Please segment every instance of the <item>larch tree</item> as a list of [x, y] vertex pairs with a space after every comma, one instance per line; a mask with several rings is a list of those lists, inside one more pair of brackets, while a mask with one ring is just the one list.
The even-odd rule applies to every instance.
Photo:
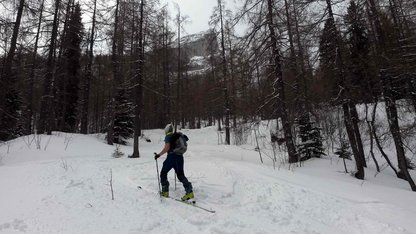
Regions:
[[278, 108], [278, 112], [282, 122], [284, 133], [284, 138], [288, 152], [289, 159], [289, 163], [296, 163], [298, 160], [298, 156], [296, 150], [292, 133], [292, 127], [288, 116], [288, 112], [286, 104], [284, 82], [283, 80], [282, 63], [281, 57], [278, 45], [278, 40], [275, 28], [274, 20], [273, 16], [274, 2], [273, 0], [267, 0], [267, 24], [269, 31], [270, 40], [271, 46], [271, 53], [272, 57], [271, 62], [273, 62], [272, 67], [272, 71], [275, 79], [273, 84], [274, 92], [272, 95], [276, 102]]
[[86, 134], [88, 133], [89, 106], [91, 80], [93, 79], [93, 73], [92, 69], [94, 57], [94, 48], [96, 25], [97, 0], [93, 0], [93, 9], [91, 31], [88, 42], [89, 42], [88, 57], [88, 62], [85, 73], [84, 78], [84, 83], [82, 91], [82, 97], [81, 118], [81, 133]]
[[64, 126], [63, 131], [72, 132], [77, 132], [77, 117], [78, 95], [81, 71], [80, 72], [81, 45], [83, 38], [83, 25], [81, 21], [81, 9], [79, 3], [75, 3], [72, 8], [68, 22], [68, 28], [64, 40], [63, 55], [66, 61], [65, 66], [66, 80], [63, 92], [65, 102], [61, 104], [64, 106], [63, 118]]
[[8, 52], [5, 59], [1, 73], [0, 84], [0, 130], [0, 141], [10, 140], [18, 135], [17, 128], [18, 121], [20, 117], [21, 99], [20, 101], [19, 92], [16, 86], [16, 78], [13, 69], [13, 64], [15, 57], [19, 33], [23, 12], [25, 5], [25, 0], [20, 0], [18, 5], [16, 19], [14, 23], [12, 35]]
[[41, 99], [40, 115], [38, 129], [40, 133], [46, 133], [50, 135], [54, 126], [54, 121], [53, 94], [53, 84], [55, 76], [56, 60], [55, 58], [56, 42], [58, 35], [59, 17], [59, 13], [61, 2], [61, 0], [55, 0], [55, 7], [53, 19], [52, 30], [50, 38], [50, 43], [48, 47], [48, 52], [46, 66], [46, 72], [43, 87], [43, 95]]
[[141, 118], [143, 103], [143, 95], [144, 61], [144, 57], [143, 42], [144, 32], [143, 28], [144, 24], [144, 7], [145, 3], [144, 0], [140, 1], [138, 29], [135, 50], [135, 59], [136, 57], [135, 66], [136, 70], [135, 71], [135, 86], [134, 90], [135, 94], [135, 108], [134, 115], [135, 113], [134, 122], [134, 139], [133, 154], [128, 157], [132, 158], [140, 158], [139, 147], [139, 138], [141, 134]]

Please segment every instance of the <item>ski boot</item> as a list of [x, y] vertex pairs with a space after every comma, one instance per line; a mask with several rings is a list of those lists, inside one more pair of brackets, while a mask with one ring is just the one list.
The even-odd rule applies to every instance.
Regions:
[[194, 193], [192, 192], [188, 193], [187, 193], [180, 199], [183, 201], [187, 201], [193, 199], [194, 199]]
[[169, 192], [167, 191], [163, 191], [161, 192], [160, 193], [160, 194], [162, 197], [169, 198]]

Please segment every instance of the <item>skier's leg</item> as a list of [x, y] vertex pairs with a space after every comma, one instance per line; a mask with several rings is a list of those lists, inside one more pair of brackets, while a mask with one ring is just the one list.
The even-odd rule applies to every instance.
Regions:
[[162, 192], [168, 192], [169, 190], [169, 182], [167, 177], [168, 173], [174, 166], [174, 162], [173, 157], [169, 157], [169, 155], [164, 162], [160, 173], [161, 184], [162, 188]]
[[184, 170], [184, 163], [183, 156], [177, 156], [176, 159], [175, 171], [177, 175], [178, 179], [183, 185], [186, 192], [187, 193], [191, 193], [193, 190], [192, 184], [189, 182], [185, 175]]

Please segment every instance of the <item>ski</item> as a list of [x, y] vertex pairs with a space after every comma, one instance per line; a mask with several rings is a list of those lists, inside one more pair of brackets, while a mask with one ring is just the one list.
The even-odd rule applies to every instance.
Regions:
[[216, 213], [216, 211], [197, 205], [195, 201], [182, 201], [181, 199], [169, 197], [168, 198], [185, 204], [186, 204], [205, 211], [212, 213]]
[[[195, 200], [189, 201], [182, 201], [181, 199], [170, 197], [166, 197], [169, 199], [186, 204], [190, 206], [192, 206], [199, 209], [212, 213], [216, 213], [216, 211], [211, 209], [210, 209], [197, 205]], [[140, 186], [137, 186], [137, 189], [142, 190], [144, 189]], [[165, 197], [160, 197], [163, 198], [167, 198]]]

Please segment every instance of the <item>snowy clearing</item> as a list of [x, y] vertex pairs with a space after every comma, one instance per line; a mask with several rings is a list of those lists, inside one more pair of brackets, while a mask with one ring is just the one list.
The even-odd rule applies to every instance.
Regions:
[[[254, 145], [234, 146], [217, 145], [218, 135], [213, 127], [197, 130], [182, 130], [190, 138], [188, 151], [185, 155], [185, 173], [193, 185], [198, 204], [217, 211], [212, 214], [172, 200], [160, 199], [157, 194], [158, 188], [155, 162], [152, 152], [158, 152], [163, 144], [163, 130], [153, 130], [143, 132], [152, 142], [141, 141], [141, 159], [130, 159], [126, 156], [132, 153], [132, 146], [119, 147], [126, 155], [120, 158], [111, 157], [116, 146], [106, 146], [103, 135], [84, 135], [55, 132], [52, 136], [25, 136], [0, 145], [0, 233], [90, 233], [287, 233], [416, 233], [416, 194], [410, 191], [408, 184], [389, 173], [376, 174], [370, 167], [366, 171], [366, 181], [360, 181], [345, 173], [342, 161], [332, 158], [309, 160], [300, 168], [281, 164], [274, 169], [271, 160], [265, 156], [265, 163], [261, 165], [258, 152], [254, 151]], [[175, 191], [173, 170], [169, 174], [171, 197], [180, 197], [184, 192], [179, 180]], [[110, 185], [111, 175], [113, 181], [114, 197], [112, 201]], [[158, 160], [159, 170], [166, 156]], [[349, 170], [354, 169], [353, 162], [348, 162]]]

